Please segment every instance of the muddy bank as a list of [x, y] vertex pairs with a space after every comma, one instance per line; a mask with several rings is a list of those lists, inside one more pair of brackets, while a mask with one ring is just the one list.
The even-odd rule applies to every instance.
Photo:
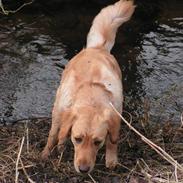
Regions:
[[[119, 146], [119, 165], [115, 170], [111, 171], [105, 168], [105, 158], [104, 156], [105, 148], [102, 148], [99, 152], [96, 165], [90, 176], [86, 175], [82, 175], [75, 172], [73, 164], [73, 147], [69, 140], [62, 156], [60, 160], [60, 154], [54, 152], [47, 163], [40, 161], [40, 153], [45, 144], [50, 121], [44, 120], [36, 120], [34, 121], [24, 121], [24, 124], [16, 124], [13, 126], [4, 127], [0, 129], [0, 182], [5, 183], [10, 183], [14, 182], [15, 178], [16, 163], [18, 154], [20, 151], [20, 147], [23, 137], [25, 137], [23, 148], [21, 152], [21, 161], [18, 165], [19, 177], [19, 182], [29, 182], [27, 175], [34, 181], [38, 183], [49, 182], [58, 183], [56, 182], [73, 183], [93, 182], [118, 183], [145, 183], [150, 182], [154, 183], [169, 182], [174, 182], [176, 179], [175, 174], [175, 168], [162, 158], [139, 138], [124, 125], [122, 125]], [[132, 122], [133, 125], [142, 133], [151, 140], [165, 149], [167, 153], [171, 154], [179, 163], [183, 163], [183, 146], [182, 142], [183, 136], [183, 129], [170, 123], [163, 125], [147, 125], [143, 127]], [[179, 183], [183, 182], [183, 174], [178, 170], [176, 174]]]

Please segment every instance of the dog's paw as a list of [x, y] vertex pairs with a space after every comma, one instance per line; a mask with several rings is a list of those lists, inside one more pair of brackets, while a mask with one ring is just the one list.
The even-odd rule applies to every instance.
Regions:
[[59, 152], [63, 152], [64, 150], [64, 144], [63, 143], [59, 143], [57, 146], [58, 153]]
[[117, 155], [112, 154], [114, 155], [110, 154], [112, 155], [106, 157], [106, 167], [110, 169], [114, 169], [117, 165], [118, 164], [118, 160]]
[[50, 155], [50, 150], [45, 148], [42, 152], [41, 155], [41, 160], [46, 161], [47, 161]]

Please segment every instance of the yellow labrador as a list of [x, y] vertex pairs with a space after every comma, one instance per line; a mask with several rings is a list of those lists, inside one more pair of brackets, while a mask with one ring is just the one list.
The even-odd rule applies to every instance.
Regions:
[[110, 101], [121, 114], [122, 110], [122, 105], [123, 97], [122, 93], [121, 72], [118, 64], [115, 58], [110, 53], [115, 41], [115, 38], [118, 27], [123, 23], [129, 20], [133, 13], [135, 8], [132, 1], [120, 0], [120, 1], [101, 10], [101, 11], [95, 18], [87, 37], [87, 43], [86, 48], [76, 55], [69, 63], [63, 73], [61, 83], [57, 91], [56, 98], [52, 114], [52, 124], [47, 143], [42, 153], [42, 158], [47, 159], [51, 151], [56, 144], [59, 148], [61, 150], [67, 137], [71, 134], [71, 139], [74, 146], [74, 165], [77, 172], [88, 173], [94, 168], [97, 153], [104, 143], [106, 144], [106, 167], [113, 168], [117, 165], [117, 143], [120, 126], [120, 118], [109, 105]]

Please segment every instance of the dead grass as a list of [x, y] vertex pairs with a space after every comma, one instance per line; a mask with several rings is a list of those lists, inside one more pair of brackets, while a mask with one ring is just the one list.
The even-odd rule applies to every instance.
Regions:
[[[41, 162], [39, 156], [46, 142], [50, 121], [42, 119], [40, 120], [25, 121], [24, 123], [18, 123], [12, 126], [5, 126], [0, 128], [0, 182], [4, 183], [21, 182], [31, 182], [29, 183], [38, 182], [38, 183], [45, 182], [53, 183], [60, 182], [67, 182], [71, 183], [88, 182], [92, 183], [96, 182], [115, 183], [123, 182], [128, 183], [183, 183], [183, 173], [175, 166], [171, 165], [152, 149], [147, 145], [134, 133], [129, 129], [126, 125], [122, 124], [119, 146], [119, 165], [115, 170], [111, 171], [105, 168], [104, 155], [104, 149], [101, 150], [98, 157], [96, 166], [91, 175], [80, 175], [75, 172], [73, 165], [73, 149], [72, 144], [68, 141], [67, 145], [61, 157], [53, 154], [48, 162]], [[135, 122], [131, 115], [126, 114], [126, 118], [130, 118], [134, 127], [148, 138], [161, 147], [170, 155], [181, 164], [183, 163], [183, 128], [170, 122], [155, 124], [157, 125], [151, 124], [142, 125]]]

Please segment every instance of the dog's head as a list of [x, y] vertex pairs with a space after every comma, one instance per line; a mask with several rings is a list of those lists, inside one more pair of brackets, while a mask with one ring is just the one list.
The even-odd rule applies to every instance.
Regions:
[[115, 127], [115, 119], [111, 118], [110, 110], [106, 109], [103, 110], [91, 107], [81, 107], [76, 110], [71, 110], [70, 115], [75, 117], [72, 117], [73, 121], [70, 127], [71, 131], [71, 139], [74, 146], [75, 153], [74, 156], [74, 165], [77, 172], [83, 173], [87, 173], [91, 172], [95, 164], [96, 157], [98, 150], [102, 147], [105, 142], [107, 136], [109, 136], [109, 138], [112, 142], [116, 142], [117, 138], [117, 137], [114, 133], [113, 135], [113, 130]]

